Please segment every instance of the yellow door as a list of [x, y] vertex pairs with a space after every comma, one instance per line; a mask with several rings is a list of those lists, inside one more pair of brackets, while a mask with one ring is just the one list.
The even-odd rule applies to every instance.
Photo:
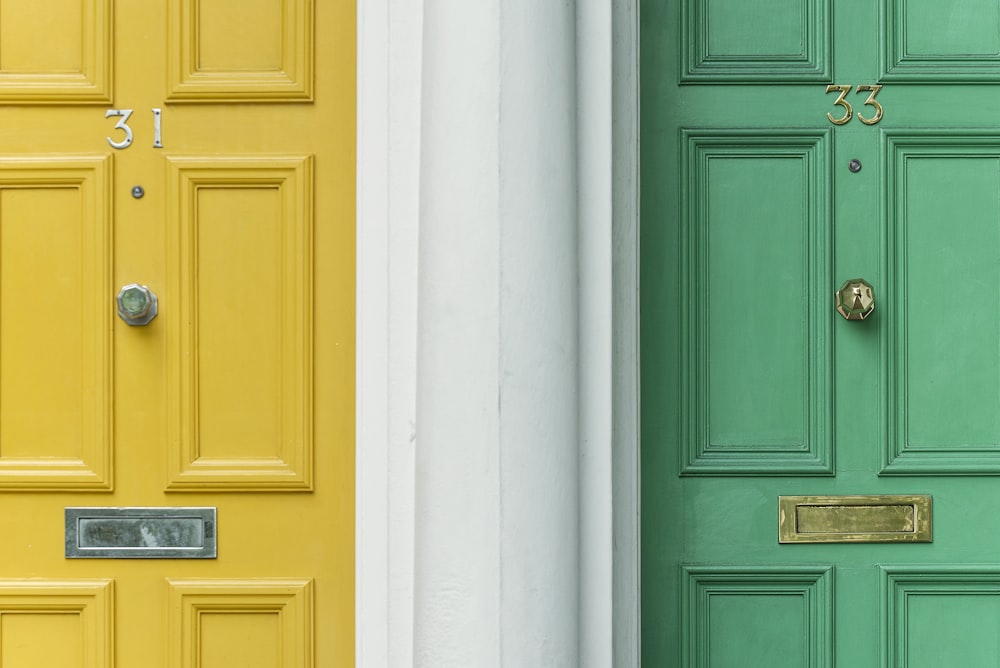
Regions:
[[[354, 163], [354, 0], [0, 0], [0, 648], [0, 668], [323, 668], [353, 665]], [[157, 315], [146, 324], [129, 325], [116, 313], [119, 288], [132, 283], [146, 286], [157, 298]]]

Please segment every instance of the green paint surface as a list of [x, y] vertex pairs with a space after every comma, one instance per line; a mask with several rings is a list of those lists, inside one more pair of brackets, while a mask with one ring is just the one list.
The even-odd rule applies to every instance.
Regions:
[[[642, 665], [691, 668], [878, 668], [1000, 665], [1000, 478], [1000, 151], [1000, 9], [995, 2], [911, 0], [843, 4], [825, 0], [643, 0], [641, 10], [641, 225], [640, 229]], [[778, 544], [778, 495], [932, 494], [935, 539], [929, 544]], [[845, 322], [834, 310], [834, 290], [851, 278], [864, 278], [875, 287], [876, 312], [864, 322]], [[870, 127], [857, 119], [875, 114], [864, 92], [847, 95], [856, 116], [840, 127], [826, 118], [844, 115], [825, 86], [882, 83], [883, 121]], [[857, 174], [847, 168], [853, 158], [863, 165]]]

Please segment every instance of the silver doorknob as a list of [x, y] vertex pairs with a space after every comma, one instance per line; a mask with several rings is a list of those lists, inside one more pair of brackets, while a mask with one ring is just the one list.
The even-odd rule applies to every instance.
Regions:
[[157, 315], [158, 305], [156, 295], [146, 286], [133, 283], [122, 287], [117, 296], [118, 315], [130, 326], [142, 326], [147, 324]]
[[866, 280], [858, 278], [846, 281], [836, 293], [836, 309], [846, 320], [862, 320], [868, 317], [873, 311], [875, 306], [874, 291], [872, 286]]

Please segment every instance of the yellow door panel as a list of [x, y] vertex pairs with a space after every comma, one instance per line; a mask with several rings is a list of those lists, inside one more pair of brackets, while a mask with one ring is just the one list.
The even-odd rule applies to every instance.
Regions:
[[0, 102], [58, 103], [79, 102], [107, 103], [112, 99], [112, 41], [111, 36], [112, 0], [48, 0], [44, 3], [19, 2], [6, 0], [0, 4]]
[[282, 3], [271, 0], [170, 0], [169, 78], [169, 101], [312, 100], [313, 62], [313, 9], [310, 0], [286, 0]]
[[[327, 668], [353, 665], [354, 517], [354, 1], [293, 0], [61, 0], [51, 3], [0, 0], [0, 533], [0, 668], [48, 665], [82, 666]], [[216, 508], [216, 558], [66, 558], [65, 510], [69, 508]], [[145, 516], [143, 531], [95, 533], [131, 555], [183, 536], [163, 520]], [[131, 326], [116, 315], [116, 293], [131, 282], [146, 285], [158, 298], [158, 314], [145, 326]]]
[[172, 280], [167, 288], [181, 310], [168, 333], [167, 349], [169, 448], [172, 452], [171, 487], [268, 488], [310, 489], [312, 485], [312, 293], [312, 176], [310, 156], [247, 159], [171, 158], [168, 165], [170, 218], [178, 223], [167, 243], [167, 263]]
[[311, 666], [312, 640], [312, 582], [308, 580], [255, 580], [221, 580], [171, 581], [169, 637], [172, 654], [170, 661], [171, 668], [229, 668], [234, 665], [249, 668], [270, 668], [274, 666]]
[[32, 582], [0, 580], [0, 664], [5, 668], [36, 668], [40, 666], [61, 666], [69, 668], [101, 668], [112, 665], [113, 649], [113, 580], [90, 580]]
[[55, 156], [44, 158], [14, 158], [0, 160], [0, 488], [55, 489], [87, 488], [108, 490], [111, 486], [111, 321], [104, 296], [111, 290], [111, 264], [110, 157], [82, 159]]

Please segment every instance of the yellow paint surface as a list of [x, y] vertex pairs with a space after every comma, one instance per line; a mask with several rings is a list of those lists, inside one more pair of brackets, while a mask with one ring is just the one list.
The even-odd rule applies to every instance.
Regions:
[[[354, 665], [354, 318], [355, 8], [353, 0], [166, 0], [60, 0], [59, 4], [0, 0], [0, 387], [0, 643], [2, 664], [102, 667], [184, 668], [241, 665], [286, 668], [330, 668]], [[69, 506], [212, 506], [218, 508], [217, 560], [65, 559], [63, 509]], [[121, 285], [145, 283], [159, 298], [159, 315], [146, 327], [130, 327], [115, 315], [115, 296]], [[127, 137], [108, 109], [130, 109], [131, 146], [117, 151], [108, 144]], [[161, 109], [161, 148], [154, 148], [154, 109]]]

